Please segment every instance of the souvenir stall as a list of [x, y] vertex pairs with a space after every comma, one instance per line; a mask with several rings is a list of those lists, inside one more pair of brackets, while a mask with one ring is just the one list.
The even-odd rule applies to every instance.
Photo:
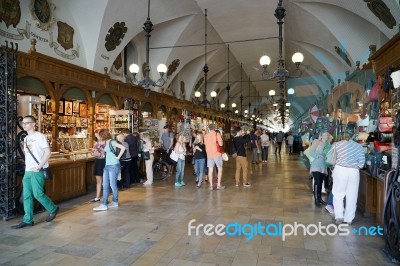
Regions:
[[399, 108], [400, 96], [400, 34], [396, 34], [392, 39], [373, 54], [370, 58], [376, 72], [378, 86], [377, 87], [378, 100], [376, 109], [378, 116], [376, 123], [377, 127], [377, 133], [374, 142], [374, 148], [380, 156], [376, 156], [370, 160], [370, 172], [373, 171], [371, 180], [374, 185], [371, 189], [375, 194], [374, 199], [376, 203], [374, 206], [376, 211], [377, 221], [384, 227], [384, 235], [386, 246], [384, 250], [389, 256], [398, 261], [400, 260], [399, 249], [400, 230], [399, 209], [400, 211], [399, 196], [400, 190], [398, 185], [399, 169], [400, 122], [400, 112]]

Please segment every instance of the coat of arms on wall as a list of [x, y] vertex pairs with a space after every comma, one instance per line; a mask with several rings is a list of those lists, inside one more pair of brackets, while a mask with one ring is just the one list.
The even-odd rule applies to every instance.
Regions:
[[179, 66], [180, 64], [180, 60], [178, 59], [174, 59], [176, 60], [173, 60], [171, 64], [168, 67], [167, 74], [167, 78], [169, 78], [176, 70]]
[[55, 22], [54, 13], [55, 6], [47, 1], [48, 0], [32, 0], [30, 9], [31, 11], [32, 16], [34, 20], [37, 20], [36, 26], [41, 29], [44, 30], [48, 30], [51, 25]]
[[57, 42], [66, 50], [73, 48], [73, 41], [74, 29], [66, 23], [59, 21], [57, 23], [58, 29], [58, 33]]
[[119, 44], [120, 46], [121, 41], [124, 37], [126, 32], [127, 32], [127, 27], [125, 26], [125, 22], [117, 22], [109, 29], [108, 33], [105, 38], [106, 43], [105, 44], [105, 48], [109, 51], [113, 51]]
[[390, 10], [385, 3], [381, 0], [364, 0], [364, 2], [366, 2], [368, 7], [371, 11], [379, 20], [383, 21], [386, 26], [391, 29], [396, 25], [396, 21], [392, 14], [391, 14]]
[[337, 54], [351, 67], [352, 65], [345, 50], [342, 49], [338, 46], [334, 46], [334, 48]]
[[201, 77], [195, 85], [194, 91], [197, 91], [200, 87], [202, 84], [204, 80], [204, 77]]
[[15, 28], [19, 22], [21, 17], [21, 13], [20, 4], [19, 0], [2, 0], [0, 6], [0, 22], [3, 21], [5, 22], [7, 29], [11, 24]]

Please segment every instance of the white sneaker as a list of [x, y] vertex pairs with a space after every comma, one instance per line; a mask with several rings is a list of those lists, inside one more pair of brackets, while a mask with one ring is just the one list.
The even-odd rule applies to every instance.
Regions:
[[119, 206], [118, 203], [119, 202], [113, 202], [109, 203], [107, 207], [110, 208], [114, 208]]
[[102, 204], [101, 204], [97, 207], [93, 208], [93, 211], [106, 211], [108, 209], [106, 205]]
[[325, 208], [330, 214], [334, 214], [334, 209], [333, 205], [326, 205]]

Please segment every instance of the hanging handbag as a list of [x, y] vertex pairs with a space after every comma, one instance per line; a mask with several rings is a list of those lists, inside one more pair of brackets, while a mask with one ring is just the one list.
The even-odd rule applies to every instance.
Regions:
[[378, 123], [379, 122], [378, 128], [379, 132], [388, 133], [392, 132], [392, 129], [394, 125], [392, 117], [379, 117]]
[[378, 100], [379, 100], [380, 81], [379, 75], [374, 85], [371, 89], [369, 95], [369, 100], [373, 101]]
[[367, 130], [367, 132], [372, 132], [376, 131], [377, 127], [377, 120], [375, 119], [371, 120], [370, 119], [369, 124]]
[[[41, 168], [43, 169], [39, 170], [43, 172], [44, 180], [52, 180], [53, 178], [52, 172], [51, 171], [49, 167], [45, 168]], [[28, 145], [27, 146], [27, 142], [25, 140], [25, 144], [29, 152], [37, 164], [40, 165], [39, 161], [36, 158], [33, 154]]]
[[372, 143], [374, 144], [374, 148], [375, 152], [380, 153], [384, 152], [385, 151], [392, 150], [392, 143], [383, 143], [377, 140], [376, 140]]
[[348, 117], [348, 122], [352, 122], [357, 123], [358, 119], [358, 115], [354, 114], [349, 114]]

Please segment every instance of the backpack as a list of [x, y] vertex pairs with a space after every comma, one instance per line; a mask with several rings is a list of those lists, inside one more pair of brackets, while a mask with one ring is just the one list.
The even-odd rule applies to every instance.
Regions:
[[[113, 144], [112, 146], [112, 141], [116, 142], [117, 143], [122, 145], [121, 142], [120, 142], [116, 140], [110, 140], [109, 145], [109, 147], [112, 153], [117, 157], [119, 154], [121, 149], [117, 147], [114, 148]], [[125, 157], [126, 151], [125, 149], [125, 151], [121, 157], [121, 159]]]
[[229, 145], [229, 147], [228, 154], [232, 156], [234, 158], [238, 157], [237, 156], [237, 151], [236, 146], [234, 140], [232, 140]]

